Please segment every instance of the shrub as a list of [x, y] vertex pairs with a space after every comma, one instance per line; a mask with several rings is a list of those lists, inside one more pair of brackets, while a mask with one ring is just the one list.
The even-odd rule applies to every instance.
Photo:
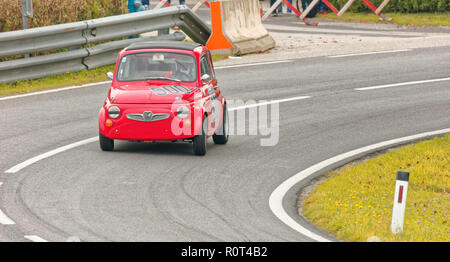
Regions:
[[[33, 8], [34, 14], [33, 18], [28, 20], [29, 27], [38, 27], [79, 21], [114, 15], [122, 14], [123, 0], [33, 0]], [[0, 0], [0, 31], [2, 32], [22, 29], [22, 0]]]

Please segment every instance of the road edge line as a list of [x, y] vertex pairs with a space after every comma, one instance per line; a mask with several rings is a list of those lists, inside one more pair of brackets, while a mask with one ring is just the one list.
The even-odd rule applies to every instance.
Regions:
[[361, 157], [365, 155], [389, 148], [419, 140], [436, 136], [448, 133], [450, 133], [450, 128], [422, 133], [389, 140], [356, 149], [336, 156], [320, 162], [308, 168], [303, 170], [287, 179], [272, 192], [269, 198], [269, 206], [273, 214], [284, 223], [291, 228], [300, 233], [316, 241], [323, 242], [331, 242], [333, 241], [317, 234], [302, 226], [286, 213], [283, 207], [283, 200], [289, 190], [294, 186], [307, 178], [317, 174], [322, 174], [332, 166], [336, 168]]
[[[42, 160], [53, 156], [71, 149], [91, 143], [99, 140], [99, 136], [96, 136], [79, 141], [63, 146], [57, 148], [28, 159], [8, 169], [3, 173], [13, 174], [33, 164]], [[312, 97], [310, 96], [297, 96], [299, 97], [294, 97], [274, 100], [266, 102], [247, 105], [239, 107], [231, 108], [229, 110], [230, 112], [233, 111], [255, 107], [271, 104], [278, 103], [289, 102], [293, 101], [307, 99]]]
[[450, 77], [447, 77], [443, 78], [438, 78], [426, 80], [421, 80], [415, 81], [405, 82], [390, 84], [381, 85], [366, 87], [359, 88], [355, 88], [354, 90], [359, 91], [364, 91], [380, 89], [385, 88], [397, 87], [402, 86], [406, 86], [422, 84], [433, 83], [446, 81], [450, 81]]
[[26, 235], [23, 237], [33, 242], [48, 242], [48, 241], [36, 235]]
[[[39, 95], [64, 91], [82, 88], [106, 84], [110, 84], [112, 81], [102, 81], [100, 82], [95, 82], [78, 85], [63, 87], [56, 88], [33, 92], [22, 94], [11, 95], [0, 97], [0, 101], [2, 101], [20, 98], [37, 95]], [[267, 61], [251, 63], [247, 63], [231, 65], [226, 65], [214, 67], [217, 70], [232, 68], [245, 67], [252, 66], [256, 66], [270, 64], [274, 64], [291, 62], [293, 60], [277, 60], [273, 61]]]
[[414, 50], [412, 49], [399, 49], [395, 50], [389, 50], [379, 51], [365, 52], [359, 53], [349, 54], [333, 55], [327, 57], [329, 58], [339, 58], [346, 57], [363, 56], [367, 55], [386, 54], [393, 53], [408, 52]]
[[100, 85], [111, 83], [111, 81], [101, 81], [103, 82], [98, 82], [88, 83], [80, 85], [71, 86], [65, 87], [55, 88], [39, 91], [22, 94], [0, 97], [0, 101], [8, 100], [26, 97], [30, 96], [46, 94], [50, 93], [54, 93], [64, 91], [82, 88]]
[[74, 148], [87, 144], [97, 141], [99, 140], [98, 136], [94, 137], [93, 137], [76, 142], [68, 145], [62, 146], [42, 154], [36, 156], [18, 164], [5, 171], [4, 173], [15, 173], [21, 170], [26, 167], [31, 165], [39, 161], [44, 159]]

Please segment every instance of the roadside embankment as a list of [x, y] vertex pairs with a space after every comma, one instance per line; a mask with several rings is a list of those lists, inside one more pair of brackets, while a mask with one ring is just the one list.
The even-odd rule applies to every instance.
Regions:
[[[325, 174], [324, 178], [313, 190], [303, 203], [301, 213], [312, 223], [333, 234], [339, 239], [350, 241], [367, 241], [368, 238], [376, 236], [382, 241], [412, 241], [416, 242], [439, 241], [450, 242], [449, 218], [450, 200], [450, 134], [401, 147], [363, 162], [347, 165], [339, 169]], [[410, 172], [410, 177], [404, 228], [404, 232], [399, 235], [393, 235], [390, 230], [396, 172], [400, 170]]]

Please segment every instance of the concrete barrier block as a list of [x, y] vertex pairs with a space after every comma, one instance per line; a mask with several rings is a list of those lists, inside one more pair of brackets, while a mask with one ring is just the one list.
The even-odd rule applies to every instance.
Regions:
[[225, 35], [233, 45], [235, 54], [245, 54], [259, 52], [263, 52], [275, 47], [275, 42], [263, 25], [261, 21], [259, 4], [258, 0], [224, 0], [222, 3], [222, 9], [223, 31]]

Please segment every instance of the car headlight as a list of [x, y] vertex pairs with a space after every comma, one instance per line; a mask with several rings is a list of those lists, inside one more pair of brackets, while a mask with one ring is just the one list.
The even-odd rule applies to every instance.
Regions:
[[119, 117], [120, 113], [120, 109], [116, 106], [112, 106], [108, 109], [108, 113], [110, 117], [115, 119], [115, 118]]
[[187, 116], [188, 118], [189, 113], [189, 109], [185, 106], [181, 106], [177, 109], [177, 113], [176, 111], [178, 117], [182, 119], [186, 118]]

